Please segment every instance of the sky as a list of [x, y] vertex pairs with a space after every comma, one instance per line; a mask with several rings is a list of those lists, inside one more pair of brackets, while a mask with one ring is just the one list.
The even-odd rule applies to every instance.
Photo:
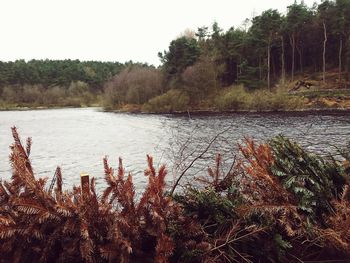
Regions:
[[[169, 43], [187, 29], [195, 30], [202, 26], [210, 26], [215, 20], [224, 31], [233, 26], [237, 27], [241, 26], [246, 18], [251, 18], [270, 8], [277, 9], [282, 13], [286, 13], [286, 7], [294, 2], [294, 0], [246, 0], [240, 1], [226, 0], [207, 1], [203, 0], [98, 0], [0, 0], [0, 61], [13, 61], [17, 59], [71, 59], [125, 62], [131, 60], [135, 62], [146, 62], [150, 64], [159, 65], [158, 52], [167, 50]], [[311, 6], [316, 0], [304, 0], [306, 5]]]

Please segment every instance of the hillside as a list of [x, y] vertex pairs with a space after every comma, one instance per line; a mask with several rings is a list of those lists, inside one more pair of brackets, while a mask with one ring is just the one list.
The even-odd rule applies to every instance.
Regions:
[[[339, 74], [336, 69], [328, 71], [325, 75], [326, 79], [325, 85], [323, 82], [323, 76], [321, 72], [310, 74], [297, 75], [296, 80], [287, 84], [287, 89], [290, 94], [296, 95], [306, 99], [304, 105], [306, 109], [310, 108], [315, 109], [350, 109], [350, 82], [346, 80], [344, 76], [339, 82]], [[309, 88], [302, 85], [298, 85], [301, 81], [309, 85]], [[301, 87], [297, 90], [292, 90], [299, 86]]]

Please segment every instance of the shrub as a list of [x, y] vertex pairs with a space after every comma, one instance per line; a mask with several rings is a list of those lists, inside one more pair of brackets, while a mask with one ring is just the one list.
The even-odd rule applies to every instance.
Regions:
[[43, 93], [43, 104], [46, 105], [50, 106], [51, 105], [61, 105], [64, 100], [66, 96], [66, 92], [65, 91], [62, 87], [56, 86], [53, 87], [48, 89]]
[[184, 88], [190, 96], [191, 101], [196, 102], [203, 100], [207, 97], [212, 93], [216, 91], [217, 83], [218, 68], [212, 60], [208, 57], [202, 56], [194, 65], [187, 67], [181, 76], [183, 83]]
[[252, 98], [250, 102], [249, 108], [253, 110], [259, 110], [257, 111], [266, 110], [276, 111], [281, 110], [293, 110], [301, 108], [304, 105], [302, 97], [288, 95], [287, 93], [282, 90], [278, 90], [271, 92], [264, 90], [257, 90], [252, 93]]
[[2, 93], [2, 97], [6, 102], [11, 103], [17, 103], [21, 102], [20, 98], [17, 93], [20, 88], [19, 86], [5, 86], [3, 89]]
[[89, 91], [89, 85], [86, 83], [82, 81], [78, 81], [74, 82], [71, 82], [68, 89], [68, 94], [71, 96], [80, 96], [84, 93], [88, 91]]
[[44, 106], [48, 107], [53, 106], [73, 106], [90, 105], [97, 102], [97, 95], [89, 91], [89, 87], [86, 83], [79, 81], [75, 82], [72, 82], [68, 90], [64, 87], [60, 86], [56, 86], [45, 88], [41, 85], [30, 85], [26, 84], [21, 86], [19, 85], [13, 85], [4, 87], [1, 95], [2, 95], [4, 107], [10, 106], [18, 106], [31, 107]]
[[71, 82], [67, 92], [68, 96], [64, 101], [63, 103], [68, 106], [79, 106], [83, 105], [87, 106], [91, 105], [97, 101], [96, 95], [97, 94], [90, 91], [91, 89], [87, 83], [81, 81], [77, 81], [75, 82]]
[[159, 94], [161, 90], [162, 84], [162, 75], [160, 71], [151, 67], [132, 66], [125, 69], [121, 72], [115, 76], [108, 82], [105, 85], [105, 89], [104, 103], [105, 107], [112, 108], [117, 108], [124, 104], [142, 104], [146, 102], [151, 98]]
[[295, 96], [290, 96], [284, 91], [280, 89], [272, 92], [265, 90], [261, 90], [247, 91], [242, 85], [229, 88], [219, 93], [214, 100], [214, 104], [218, 109], [223, 110], [246, 110], [267, 111], [290, 110], [297, 109], [301, 107], [304, 103], [302, 98]]
[[188, 109], [189, 103], [189, 97], [185, 92], [178, 90], [173, 90], [173, 89], [166, 92], [166, 93], [151, 99], [144, 105], [142, 110], [148, 112], [169, 112], [184, 111]]
[[24, 85], [23, 88], [22, 95], [22, 101], [20, 102], [31, 104], [40, 105], [42, 101], [42, 87], [37, 85], [29, 86], [31, 85]]
[[242, 85], [239, 86], [236, 86], [223, 91], [223, 92], [218, 93], [220, 94], [215, 98], [214, 103], [217, 108], [221, 110], [243, 110], [248, 109], [248, 106], [250, 102], [251, 98], [250, 94], [247, 93]]

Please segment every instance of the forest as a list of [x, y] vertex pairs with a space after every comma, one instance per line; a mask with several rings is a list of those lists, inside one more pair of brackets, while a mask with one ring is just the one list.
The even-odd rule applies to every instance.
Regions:
[[100, 62], [94, 61], [64, 60], [33, 60], [28, 61], [22, 60], [17, 60], [13, 62], [0, 62], [0, 108], [23, 106], [35, 107], [38, 106], [73, 106], [88, 105], [98, 103], [97, 97], [103, 93], [104, 83], [123, 69], [135, 63], [131, 61], [123, 64], [118, 62]]
[[[162, 63], [159, 68], [149, 70], [148, 75], [157, 74], [158, 78], [147, 78], [144, 71], [145, 85], [141, 86], [135, 76], [139, 68], [125, 68], [122, 74], [115, 76], [106, 85], [105, 91], [108, 96], [106, 103], [112, 108], [119, 108], [126, 104], [143, 104], [142, 111], [178, 111], [197, 108], [202, 109], [258, 109], [270, 105], [277, 108], [297, 108], [303, 106], [304, 100], [298, 96], [291, 96], [285, 91], [297, 81], [307, 79], [313, 81], [317, 89], [345, 89], [349, 87], [350, 41], [350, 0], [337, 0], [335, 1], [324, 1], [311, 7], [297, 2], [287, 7], [285, 15], [272, 8], [251, 19], [247, 19], [242, 26], [224, 31], [215, 21], [210, 27], [202, 26], [195, 31], [187, 30], [180, 36], [171, 42], [167, 50], [158, 54]], [[159, 95], [154, 97], [155, 92]]]
[[[240, 27], [232, 27], [225, 31], [215, 22], [210, 26], [202, 26], [194, 30], [187, 29], [175, 39], [171, 41], [167, 50], [158, 53], [161, 64], [157, 67], [144, 63], [92, 62], [81, 62], [77, 60], [39, 60], [7, 62], [0, 62], [0, 108], [23, 106], [80, 106], [99, 105], [108, 110], [119, 110], [153, 112], [170, 112], [195, 110], [288, 110], [321, 107], [350, 108], [350, 92], [348, 91], [350, 78], [350, 0], [326, 0], [310, 7], [296, 1], [286, 8], [285, 14], [271, 8], [250, 19], [246, 19]], [[297, 84], [306, 82], [311, 89], [302, 92], [290, 92]]]

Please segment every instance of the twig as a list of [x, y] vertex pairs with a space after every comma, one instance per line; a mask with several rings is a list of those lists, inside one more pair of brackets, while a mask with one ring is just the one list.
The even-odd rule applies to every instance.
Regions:
[[218, 137], [227, 131], [232, 127], [230, 126], [221, 132], [216, 134], [213, 138], [209, 143], [205, 149], [196, 157], [192, 160], [192, 161], [183, 171], [177, 179], [170, 192], [170, 196], [172, 196], [174, 192], [180, 181], [187, 171], [192, 167], [195, 162], [199, 159], [208, 151], [211, 146], [216, 140]]
[[287, 253], [299, 262], [302, 263], [304, 263], [304, 261], [302, 260], [290, 253]]
[[[254, 234], [260, 232], [264, 230], [264, 228], [260, 228], [252, 232], [250, 232], [244, 235], [237, 238], [232, 239], [219, 246], [213, 248], [208, 252], [212, 252], [221, 248], [233, 242], [235, 242], [239, 240]], [[252, 227], [247, 227], [249, 228], [243, 229], [246, 230], [250, 228]]]

